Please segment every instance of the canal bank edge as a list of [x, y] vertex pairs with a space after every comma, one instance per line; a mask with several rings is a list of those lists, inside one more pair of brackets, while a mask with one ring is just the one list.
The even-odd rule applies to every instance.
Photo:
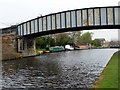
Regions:
[[92, 90], [101, 89], [103, 90], [104, 89], [116, 90], [120, 90], [120, 74], [119, 76], [120, 72], [120, 69], [118, 68], [120, 64], [119, 57], [120, 59], [120, 50], [116, 52], [115, 52], [106, 66], [102, 72], [100, 76], [99, 78], [98, 76], [98, 80], [97, 78], [92, 87]]

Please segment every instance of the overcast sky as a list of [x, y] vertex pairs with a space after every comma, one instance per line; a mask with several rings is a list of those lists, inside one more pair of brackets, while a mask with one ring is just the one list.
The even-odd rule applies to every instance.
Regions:
[[[119, 1], [120, 0], [0, 0], [0, 28], [6, 27], [12, 25], [29, 20], [38, 17], [36, 16], [44, 15], [52, 13], [54, 13], [67, 10], [77, 9], [84, 8], [94, 7], [111, 6], [117, 6]], [[93, 31], [93, 38], [105, 38], [106, 40], [117, 39], [118, 39], [118, 30], [102, 30], [98, 31]]]

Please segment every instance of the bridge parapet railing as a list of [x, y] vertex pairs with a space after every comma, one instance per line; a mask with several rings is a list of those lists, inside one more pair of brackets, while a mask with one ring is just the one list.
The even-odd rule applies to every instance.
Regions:
[[59, 30], [71, 28], [85, 27], [102, 26], [115, 26], [120, 25], [120, 23], [118, 23], [118, 17], [119, 19], [118, 15], [120, 10], [120, 6], [112, 6], [110, 7], [100, 7], [88, 8], [72, 10], [65, 11], [51, 14], [39, 17], [36, 18], [25, 22], [20, 24], [17, 26], [18, 36], [24, 36], [33, 34], [41, 32], [51, 31], [52, 32], [54, 30]]

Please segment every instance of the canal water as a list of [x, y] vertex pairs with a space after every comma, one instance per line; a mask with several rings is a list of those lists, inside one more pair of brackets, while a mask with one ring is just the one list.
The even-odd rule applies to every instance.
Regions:
[[102, 71], [110, 59], [113, 54], [113, 53], [117, 51], [117, 49], [92, 49], [88, 50], [84, 50], [68, 51], [63, 52], [49, 53], [42, 55], [34, 57], [26, 58], [20, 60], [4, 61], [2, 63], [2, 87], [5, 88], [50, 88], [91, 88], [91, 87], [94, 82], [99, 76]]

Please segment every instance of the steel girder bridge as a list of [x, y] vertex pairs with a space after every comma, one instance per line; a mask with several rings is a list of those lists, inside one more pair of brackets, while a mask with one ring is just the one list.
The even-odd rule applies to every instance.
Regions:
[[37, 37], [39, 36], [51, 34], [64, 32], [73, 31], [81, 30], [104, 29], [119, 29], [120, 27], [120, 10], [120, 6], [111, 6], [109, 7], [99, 7], [87, 8], [71, 10], [55, 13], [50, 14], [43, 16], [38, 17], [34, 19], [21, 23], [18, 25], [17, 26], [17, 33], [19, 37]]

